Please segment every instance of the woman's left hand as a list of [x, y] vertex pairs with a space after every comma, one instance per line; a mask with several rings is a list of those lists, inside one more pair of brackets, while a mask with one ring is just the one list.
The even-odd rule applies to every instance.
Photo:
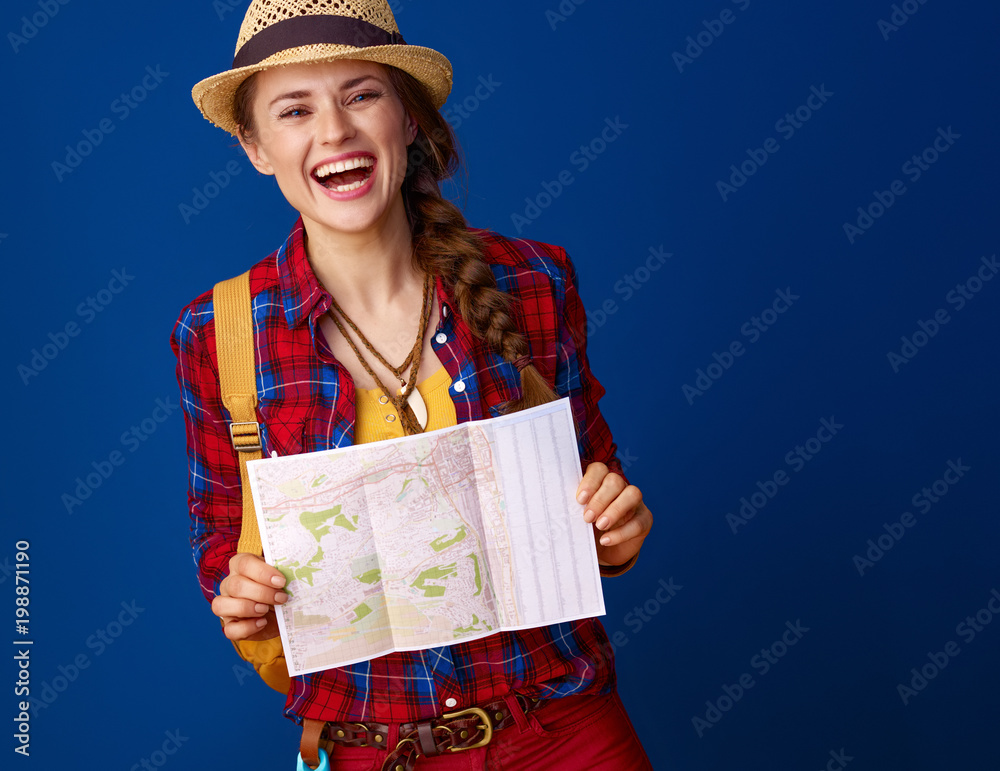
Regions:
[[600, 565], [615, 566], [624, 564], [637, 554], [652, 525], [652, 514], [643, 502], [641, 491], [633, 485], [628, 485], [621, 476], [610, 471], [604, 463], [590, 463], [577, 490], [577, 502], [586, 504], [584, 519], [589, 523], [594, 523], [598, 557]]

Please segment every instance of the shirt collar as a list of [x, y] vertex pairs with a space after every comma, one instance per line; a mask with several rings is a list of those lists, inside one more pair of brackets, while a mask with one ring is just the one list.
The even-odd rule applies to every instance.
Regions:
[[293, 329], [301, 325], [312, 316], [317, 307], [320, 314], [326, 312], [331, 304], [331, 297], [317, 279], [308, 260], [304, 242], [305, 233], [304, 224], [300, 215], [282, 247], [277, 251], [277, 266], [283, 306], [289, 328]]
[[442, 327], [446, 325], [451, 326], [454, 322], [454, 300], [452, 296], [451, 291], [444, 281], [441, 276], [435, 276], [435, 286], [438, 299], [440, 303], [439, 313], [438, 326]]

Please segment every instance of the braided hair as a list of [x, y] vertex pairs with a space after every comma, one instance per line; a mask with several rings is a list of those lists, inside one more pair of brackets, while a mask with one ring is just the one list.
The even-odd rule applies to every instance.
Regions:
[[[385, 66], [389, 81], [408, 113], [417, 120], [418, 132], [408, 151], [408, 166], [402, 188], [404, 203], [413, 238], [415, 261], [421, 270], [441, 278], [454, 294], [460, 315], [474, 335], [485, 342], [507, 361], [513, 363], [529, 355], [528, 341], [518, 329], [511, 313], [514, 297], [498, 289], [493, 273], [484, 258], [484, 246], [478, 235], [469, 229], [461, 210], [441, 196], [439, 183], [456, 173], [460, 165], [456, 141], [452, 129], [436, 107], [422, 84], [411, 75], [395, 67]], [[507, 414], [556, 400], [557, 396], [534, 366], [530, 363], [520, 369], [522, 397], [506, 404]], [[234, 96], [234, 115], [244, 141], [254, 141], [253, 106], [256, 76], [251, 76], [242, 82]]]
[[[401, 189], [413, 236], [416, 262], [422, 270], [442, 278], [454, 293], [460, 315], [475, 336], [483, 340], [497, 353], [510, 363], [529, 355], [528, 341], [518, 329], [511, 315], [512, 296], [499, 290], [489, 265], [485, 262], [483, 245], [479, 237], [468, 229], [464, 216], [456, 206], [442, 197], [438, 183], [454, 174], [459, 168], [459, 156], [451, 127], [436, 108], [421, 83], [407, 73], [395, 67], [388, 67], [389, 80], [410, 115], [416, 119], [419, 128], [416, 138], [410, 146], [407, 173]], [[529, 363], [520, 371], [522, 397], [507, 404], [506, 412], [515, 412], [555, 400], [557, 396], [534, 366]]]

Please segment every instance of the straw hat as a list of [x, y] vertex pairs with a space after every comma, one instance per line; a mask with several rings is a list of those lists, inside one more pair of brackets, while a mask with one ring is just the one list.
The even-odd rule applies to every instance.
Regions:
[[452, 66], [444, 56], [433, 49], [406, 44], [399, 31], [387, 0], [252, 0], [240, 30], [232, 69], [201, 81], [192, 90], [193, 99], [207, 120], [236, 136], [237, 125], [233, 117], [233, 99], [238, 86], [253, 73], [280, 65], [352, 59], [372, 61], [394, 66], [412, 75], [426, 87], [438, 110], [443, 106], [452, 87]]

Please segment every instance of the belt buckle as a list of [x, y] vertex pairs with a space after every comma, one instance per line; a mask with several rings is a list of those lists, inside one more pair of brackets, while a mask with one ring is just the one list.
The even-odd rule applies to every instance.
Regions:
[[493, 733], [492, 719], [483, 709], [476, 707], [470, 708], [450, 713], [446, 713], [442, 715], [442, 719], [448, 720], [471, 714], [480, 718], [484, 723], [478, 727], [486, 734], [483, 738], [474, 744], [461, 747], [457, 747], [453, 746], [448, 748], [451, 752], [475, 749], [485, 746], [490, 743]]

